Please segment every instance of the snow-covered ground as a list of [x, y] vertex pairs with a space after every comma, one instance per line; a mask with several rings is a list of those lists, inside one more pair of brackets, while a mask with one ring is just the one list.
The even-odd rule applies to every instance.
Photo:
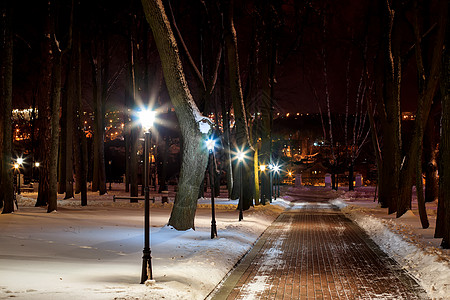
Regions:
[[143, 232], [143, 203], [132, 204], [125, 200], [112, 201], [112, 195], [126, 195], [122, 190], [113, 190], [107, 195], [100, 196], [89, 192], [87, 207], [81, 207], [78, 199], [58, 200], [58, 212], [48, 214], [44, 208], [34, 208], [36, 194], [24, 194], [18, 197], [19, 210], [12, 214], [0, 215], [0, 300], [12, 297], [19, 299], [203, 299], [208, 295], [278, 215], [283, 209], [275, 205], [253, 208], [244, 213], [244, 221], [238, 222], [237, 202], [218, 198], [216, 212], [218, 238], [211, 240], [210, 235], [211, 216], [209, 199], [200, 200], [195, 220], [196, 230], [181, 232], [166, 226], [171, 211], [172, 203], [162, 205], [159, 197], [151, 207], [151, 243], [154, 284], [145, 285], [139, 284], [142, 264]]
[[[151, 243], [154, 284], [139, 285], [142, 259], [143, 235], [143, 203], [130, 203], [126, 200], [112, 201], [112, 194], [125, 195], [120, 185], [115, 185], [108, 195], [99, 196], [89, 192], [87, 208], [79, 206], [80, 199], [58, 200], [58, 212], [47, 214], [45, 209], [34, 207], [36, 194], [26, 194], [19, 198], [19, 210], [12, 214], [0, 216], [0, 300], [12, 297], [21, 299], [204, 299], [250, 248], [256, 240], [290, 201], [288, 196], [273, 202], [276, 205], [259, 206], [244, 212], [244, 221], [238, 222], [237, 202], [220, 197], [216, 203], [218, 238], [210, 240], [210, 202], [208, 197], [199, 201], [195, 222], [196, 230], [180, 232], [166, 226], [173, 203], [162, 204], [158, 197], [151, 209]], [[346, 214], [364, 228], [382, 248], [419, 279], [431, 297], [438, 299], [448, 299], [450, 285], [449, 252], [438, 248], [440, 240], [432, 239], [436, 203], [429, 204], [431, 229], [422, 230], [414, 211], [399, 219], [386, 214], [373, 200], [373, 188], [359, 188], [354, 192], [337, 192], [333, 203], [341, 207]], [[290, 187], [290, 193], [295, 192], [295, 188]]]

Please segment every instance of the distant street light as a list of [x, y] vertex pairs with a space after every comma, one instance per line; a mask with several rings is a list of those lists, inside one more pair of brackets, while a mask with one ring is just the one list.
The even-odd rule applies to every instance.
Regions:
[[38, 183], [39, 181], [39, 175], [40, 171], [39, 173], [40, 162], [35, 162], [34, 165], [35, 169], [36, 167], [37, 173], [37, 177], [36, 175], [32, 176], [34, 177], [33, 180], [34, 182], [34, 178], [37, 178]]
[[274, 194], [273, 191], [273, 169], [274, 165], [273, 164], [269, 164], [268, 166], [269, 172], [269, 176], [270, 192], [270, 203], [272, 203], [272, 195]]
[[144, 197], [145, 203], [144, 209], [145, 213], [144, 218], [144, 241], [143, 258], [142, 267], [141, 284], [145, 283], [148, 279], [153, 280], [151, 259], [150, 238], [150, 223], [149, 219], [150, 217], [149, 194], [149, 188], [148, 184], [149, 178], [148, 170], [149, 156], [149, 151], [148, 146], [151, 139], [151, 132], [150, 130], [153, 125], [155, 118], [155, 112], [150, 110], [144, 110], [139, 112], [139, 119], [144, 131], [144, 179], [145, 193]]
[[24, 163], [24, 159], [21, 157], [20, 157], [16, 159], [16, 163], [14, 163], [14, 168], [17, 172], [18, 176], [17, 181], [17, 194], [19, 195], [21, 194], [20, 181], [20, 168], [23, 164]]
[[[261, 175], [262, 177], [262, 173], [264, 173], [266, 169], [266, 165], [260, 165], [259, 167]], [[265, 205], [266, 205], [266, 195], [264, 195], [266, 194], [262, 195], [261, 200], [262, 204]]]
[[217, 232], [215, 216], [215, 201], [214, 199], [215, 189], [214, 178], [215, 180], [214, 163], [214, 154], [215, 140], [211, 138], [210, 138], [206, 141], [206, 145], [209, 152], [209, 175], [210, 179], [211, 199], [211, 211], [212, 215], [211, 228], [211, 239], [212, 239], [216, 236], [217, 238]]
[[238, 208], [239, 206], [239, 221], [243, 220], [243, 176], [243, 170], [242, 172], [243, 166], [243, 162], [245, 158], [245, 153], [239, 150], [236, 156], [238, 160], [238, 165], [240, 172], [240, 194]]
[[[274, 198], [276, 201], [278, 195], [279, 198], [279, 179], [280, 179], [279, 175], [280, 171], [280, 167], [278, 165], [274, 165], [273, 167], [274, 175], [275, 173], [274, 183], [275, 189]], [[277, 190], [278, 187], [278, 192]]]

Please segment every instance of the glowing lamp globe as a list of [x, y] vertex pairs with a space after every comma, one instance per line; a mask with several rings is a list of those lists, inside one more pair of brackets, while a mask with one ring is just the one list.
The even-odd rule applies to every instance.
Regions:
[[145, 132], [149, 131], [150, 129], [153, 125], [155, 119], [155, 115], [156, 115], [155, 111], [149, 110], [143, 110], [138, 113], [140, 122]]

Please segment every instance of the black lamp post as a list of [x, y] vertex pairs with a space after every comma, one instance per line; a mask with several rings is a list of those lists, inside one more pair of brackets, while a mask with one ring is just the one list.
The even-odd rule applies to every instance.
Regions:
[[269, 167], [269, 173], [270, 189], [270, 203], [272, 203], [272, 195], [274, 194], [273, 191], [274, 187], [273, 182], [273, 168], [274, 168], [273, 164], [269, 164], [268, 169]]
[[217, 235], [217, 230], [215, 216], [215, 202], [214, 197], [215, 192], [214, 187], [215, 187], [214, 180], [215, 176], [214, 167], [214, 151], [215, 141], [212, 139], [208, 139], [206, 142], [207, 148], [209, 152], [209, 175], [210, 179], [211, 195], [211, 211], [212, 215], [211, 228], [211, 239], [218, 236]]
[[239, 205], [238, 203], [239, 209], [239, 221], [243, 220], [243, 170], [242, 172], [243, 166], [243, 162], [245, 155], [245, 153], [241, 151], [238, 151], [237, 155], [239, 171], [240, 173], [240, 190]]
[[[260, 174], [260, 178], [261, 178], [263, 173], [264, 173], [266, 169], [266, 165], [261, 165], [259, 166]], [[266, 205], [266, 198], [264, 193], [264, 198], [262, 195], [261, 197], [261, 201], [263, 205]]]
[[275, 176], [274, 181], [274, 186], [275, 190], [274, 197], [275, 201], [279, 195], [279, 179], [280, 167], [278, 165], [274, 165], [273, 168], [274, 174]]
[[155, 112], [148, 110], [144, 110], [139, 113], [142, 126], [144, 130], [144, 187], [144, 199], [145, 203], [144, 208], [144, 241], [142, 269], [141, 284], [145, 283], [148, 279], [153, 280], [152, 267], [151, 260], [150, 237], [150, 220], [149, 187], [148, 182], [149, 176], [148, 172], [149, 160], [149, 148], [148, 146], [151, 140], [151, 136], [150, 129], [153, 125], [155, 117]]
[[109, 163], [109, 190], [113, 189], [112, 188], [111, 186], [112, 178], [112, 160], [109, 160], [108, 165]]
[[19, 165], [18, 163], [14, 163], [14, 168], [16, 173], [17, 171], [18, 177], [18, 179], [16, 176], [17, 182], [17, 193], [19, 196], [20, 192], [20, 170]]
[[20, 185], [20, 168], [23, 164], [24, 161], [22, 157], [18, 157], [20, 158], [17, 158], [16, 163], [15, 162], [14, 167], [17, 171], [18, 177], [18, 182], [17, 184], [18, 188], [17, 193], [19, 195], [21, 194]]

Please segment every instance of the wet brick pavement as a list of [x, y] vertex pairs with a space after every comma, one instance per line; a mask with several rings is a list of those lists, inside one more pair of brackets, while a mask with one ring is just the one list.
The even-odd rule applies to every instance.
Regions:
[[327, 203], [331, 196], [329, 192], [314, 190], [302, 195], [294, 195], [293, 207], [282, 214], [266, 231], [252, 249], [226, 280], [212, 299], [427, 299], [426, 294], [419, 286], [399, 265], [380, 250], [357, 225], [353, 223], [337, 210]]

